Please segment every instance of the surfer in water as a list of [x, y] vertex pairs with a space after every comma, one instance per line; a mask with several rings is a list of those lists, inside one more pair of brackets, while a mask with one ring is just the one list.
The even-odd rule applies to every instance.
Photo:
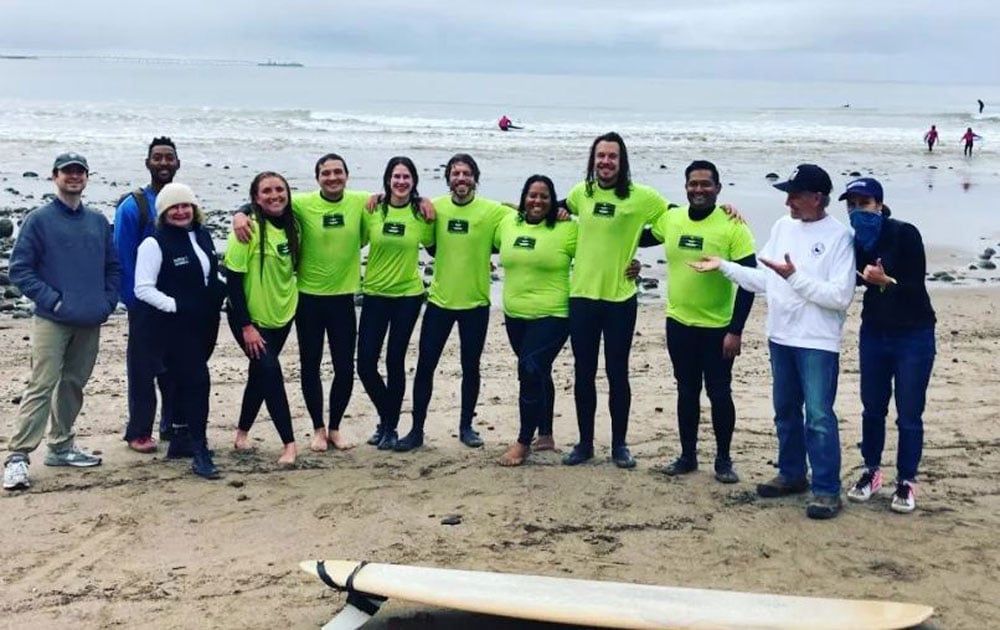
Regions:
[[938, 131], [936, 129], [936, 125], [932, 125], [930, 129], [924, 134], [924, 140], [928, 146], [928, 150], [931, 152], [933, 151], [933, 147], [936, 143], [938, 141], [939, 135]]
[[981, 99], [977, 99], [979, 113], [982, 114], [984, 109], [985, 104], [984, 103]]
[[973, 151], [974, 141], [982, 138], [981, 136], [973, 132], [972, 128], [968, 126], [967, 130], [960, 139], [960, 140], [964, 142], [964, 155], [971, 157]]
[[498, 126], [501, 131], [506, 131], [514, 129], [521, 129], [524, 127], [514, 125], [512, 120], [505, 114], [498, 120]]

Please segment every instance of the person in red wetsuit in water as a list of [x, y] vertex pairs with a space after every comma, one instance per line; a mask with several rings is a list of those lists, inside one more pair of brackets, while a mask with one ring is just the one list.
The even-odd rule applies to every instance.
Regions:
[[505, 114], [498, 121], [498, 126], [501, 131], [507, 131], [513, 129], [521, 129], [522, 127], [514, 125], [510, 118]]
[[964, 155], [971, 157], [973, 150], [974, 141], [982, 138], [979, 135], [974, 133], [970, 126], [960, 139], [964, 144]]

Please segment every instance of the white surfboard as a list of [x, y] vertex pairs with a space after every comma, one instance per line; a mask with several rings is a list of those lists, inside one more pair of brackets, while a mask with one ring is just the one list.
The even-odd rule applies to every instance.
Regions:
[[364, 624], [388, 597], [436, 607], [529, 620], [622, 629], [725, 630], [731, 629], [778, 630], [888, 630], [915, 627], [933, 615], [933, 608], [925, 605], [867, 600], [832, 599], [595, 581], [539, 576], [428, 568], [413, 566], [330, 560], [301, 562], [300, 567], [336, 589], [348, 591], [348, 605], [323, 629], [328, 630], [353, 630]]

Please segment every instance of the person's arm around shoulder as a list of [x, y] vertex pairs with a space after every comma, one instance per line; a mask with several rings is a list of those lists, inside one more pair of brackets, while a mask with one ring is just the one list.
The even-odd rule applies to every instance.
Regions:
[[232, 231], [238, 241], [242, 243], [247, 243], [251, 240], [255, 228], [255, 224], [251, 219], [251, 205], [247, 203], [237, 208], [232, 217]]
[[44, 239], [37, 226], [38, 220], [36, 214], [29, 214], [22, 225], [10, 257], [9, 274], [12, 283], [26, 296], [47, 311], [56, 312], [61, 296], [57, 290], [45, 282], [38, 273], [38, 266], [45, 253]]
[[162, 252], [156, 239], [152, 237], [148, 237], [140, 244], [137, 255], [135, 281], [135, 294], [137, 299], [150, 305], [163, 312], [174, 313], [178, 310], [176, 300], [172, 297], [159, 290], [156, 286], [162, 264]]

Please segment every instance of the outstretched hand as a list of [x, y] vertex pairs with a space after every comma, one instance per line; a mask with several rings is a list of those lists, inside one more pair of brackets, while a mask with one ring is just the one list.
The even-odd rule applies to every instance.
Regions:
[[797, 270], [788, 253], [785, 253], [784, 258], [784, 262], [773, 261], [765, 258], [760, 258], [760, 262], [772, 270], [783, 278], [786, 279], [793, 275]]
[[689, 261], [687, 265], [699, 272], [703, 273], [720, 269], [721, 265], [721, 258], [714, 256], [704, 256], [700, 261]]

